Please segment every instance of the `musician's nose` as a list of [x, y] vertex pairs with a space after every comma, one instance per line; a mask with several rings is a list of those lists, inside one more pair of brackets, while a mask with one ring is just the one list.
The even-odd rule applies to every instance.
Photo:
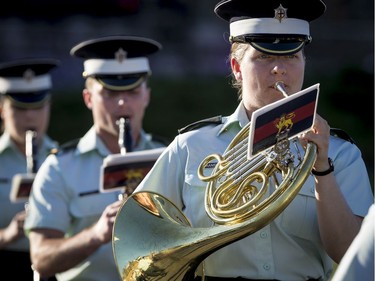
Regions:
[[128, 97], [126, 93], [119, 93], [117, 97], [117, 103], [119, 106], [123, 106], [124, 104], [128, 102]]

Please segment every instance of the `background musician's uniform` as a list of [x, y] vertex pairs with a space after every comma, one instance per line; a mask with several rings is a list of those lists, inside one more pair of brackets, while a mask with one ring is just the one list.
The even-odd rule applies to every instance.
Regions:
[[[105, 157], [111, 154], [95, 133], [92, 127], [80, 140], [77, 145], [63, 149], [56, 154], [50, 155], [40, 169], [40, 173], [35, 180], [35, 185], [42, 188], [42, 192], [34, 193], [31, 204], [33, 210], [25, 224], [25, 228], [47, 228], [58, 229], [64, 232], [69, 236], [73, 235], [90, 226], [98, 220], [106, 206], [118, 199], [120, 191], [104, 193], [99, 193], [100, 168]], [[57, 275], [58, 280], [74, 280], [79, 273], [79, 280], [119, 280], [119, 276], [114, 262], [111, 242], [103, 246], [85, 261], [72, 269]], [[134, 147], [134, 151], [163, 147], [163, 143], [152, 140], [152, 136], [143, 132], [138, 146]], [[90, 264], [90, 271], [85, 271], [85, 267]], [[48, 205], [40, 204], [40, 202], [48, 202]]]

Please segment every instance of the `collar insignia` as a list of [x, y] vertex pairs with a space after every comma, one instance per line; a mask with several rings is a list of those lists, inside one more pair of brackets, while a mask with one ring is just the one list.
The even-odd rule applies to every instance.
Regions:
[[120, 49], [115, 53], [115, 59], [119, 62], [121, 63], [122, 62], [127, 58], [127, 54], [122, 48], [118, 48]]
[[275, 11], [275, 15], [274, 18], [278, 20], [279, 20], [280, 24], [281, 22], [281, 21], [287, 18], [287, 9], [285, 8], [280, 4], [278, 8], [273, 10]]

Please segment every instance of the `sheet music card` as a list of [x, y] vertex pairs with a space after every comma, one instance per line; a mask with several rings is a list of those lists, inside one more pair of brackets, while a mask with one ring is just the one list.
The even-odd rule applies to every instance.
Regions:
[[320, 84], [318, 83], [292, 95], [268, 105], [253, 112], [250, 123], [248, 150], [248, 159], [276, 144], [278, 134], [287, 129], [289, 130], [288, 135], [289, 139], [312, 128], [316, 113], [318, 101], [319, 89]]
[[10, 194], [10, 198], [11, 202], [16, 202], [14, 203], [23, 202], [27, 202], [31, 191], [33, 182], [35, 177], [34, 173], [29, 173], [25, 174], [17, 174], [13, 176], [12, 182], [12, 186]]
[[123, 155], [119, 154], [110, 155], [104, 159], [101, 169], [100, 182], [100, 192], [109, 192], [118, 190], [123, 191], [127, 194], [130, 195], [151, 169], [158, 158], [165, 149], [164, 147], [160, 148], [131, 152], [129, 152]]

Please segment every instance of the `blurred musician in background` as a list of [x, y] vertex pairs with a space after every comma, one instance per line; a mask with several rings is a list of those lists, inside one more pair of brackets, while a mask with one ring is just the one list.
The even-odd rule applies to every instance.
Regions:
[[[160, 141], [144, 131], [142, 125], [145, 112], [150, 102], [151, 92], [148, 83], [151, 72], [148, 56], [160, 50], [162, 46], [157, 42], [148, 38], [128, 36], [108, 36], [82, 42], [71, 49], [71, 55], [84, 59], [84, 69], [83, 76], [86, 80], [82, 95], [86, 107], [92, 111], [93, 125], [87, 133], [76, 142], [65, 146], [55, 155], [49, 157], [38, 172], [30, 198], [28, 215], [25, 224], [30, 240], [32, 262], [36, 270], [44, 277], [56, 274], [57, 280], [74, 280], [109, 281], [120, 280], [112, 252], [112, 228], [115, 217], [122, 202], [118, 198], [120, 192], [100, 193], [99, 188], [100, 169], [105, 157], [115, 154], [165, 147], [165, 143]], [[119, 136], [119, 131], [125, 131], [132, 135]]]
[[[58, 65], [58, 61], [51, 59], [23, 59], [0, 64], [0, 108], [2, 124], [2, 134], [0, 138], [0, 204], [1, 208], [0, 217], [0, 261], [3, 276], [9, 276], [13, 280], [33, 280], [33, 273], [31, 265], [29, 250], [29, 240], [25, 237], [23, 227], [26, 214], [25, 206], [31, 185], [26, 185], [22, 185], [22, 175], [28, 184], [33, 182], [28, 182], [50, 152], [57, 147], [57, 143], [46, 135], [50, 119], [52, 81], [50, 71]], [[17, 186], [12, 185], [17, 175], [21, 176]]]
[[364, 281], [371, 281], [375, 280], [375, 270], [374, 272], [375, 264], [374, 260], [375, 250], [375, 203], [373, 203], [363, 221], [359, 232], [353, 241], [338, 265], [333, 276], [330, 280], [333, 281], [355, 281], [359, 280]]

